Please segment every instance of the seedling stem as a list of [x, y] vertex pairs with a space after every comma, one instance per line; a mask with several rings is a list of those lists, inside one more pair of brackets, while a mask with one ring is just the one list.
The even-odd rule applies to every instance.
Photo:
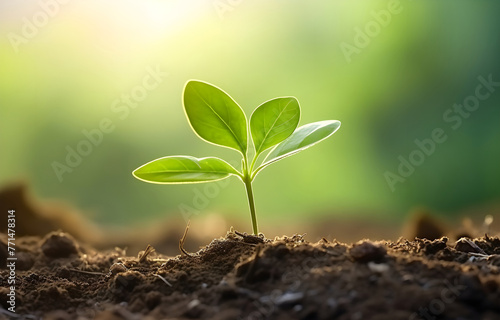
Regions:
[[254, 235], [258, 235], [258, 227], [257, 223], [255, 206], [252, 186], [252, 182], [251, 171], [253, 166], [255, 162], [256, 157], [255, 157], [250, 168], [249, 169], [247, 165], [248, 161], [244, 161], [244, 169], [243, 180], [246, 189], [251, 216]]

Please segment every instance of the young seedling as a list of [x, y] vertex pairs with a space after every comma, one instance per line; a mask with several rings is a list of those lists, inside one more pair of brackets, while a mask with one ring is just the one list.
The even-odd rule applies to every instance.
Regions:
[[[300, 108], [296, 97], [281, 97], [269, 100], [263, 103], [255, 109], [250, 118], [249, 124], [241, 107], [223, 90], [206, 82], [192, 80], [187, 82], [184, 88], [183, 99], [184, 111], [193, 131], [203, 140], [209, 143], [236, 150], [242, 155], [240, 172], [224, 160], [214, 157], [197, 158], [183, 155], [163, 157], [147, 163], [133, 171], [133, 175], [138, 179], [149, 183], [170, 184], [199, 183], [217, 181], [233, 176], [238, 177], [244, 184], [246, 189], [254, 234], [258, 235], [258, 230], [252, 183], [258, 173], [263, 169], [273, 163], [304, 150], [333, 135], [340, 126], [340, 122], [336, 120], [328, 120], [311, 123], [297, 128], [300, 117]], [[270, 147], [274, 147], [257, 167], [257, 159]], [[249, 153], [248, 131], [250, 131], [254, 149]]]

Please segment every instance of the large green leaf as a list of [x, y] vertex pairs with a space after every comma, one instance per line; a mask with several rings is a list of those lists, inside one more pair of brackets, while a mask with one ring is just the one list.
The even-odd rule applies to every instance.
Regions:
[[293, 97], [280, 97], [265, 102], [255, 109], [250, 120], [250, 128], [257, 156], [263, 151], [279, 143], [284, 140], [294, 132], [300, 120], [300, 109], [298, 101]]
[[211, 143], [235, 149], [246, 155], [247, 145], [247, 123], [245, 114], [241, 108], [229, 95], [219, 88], [202, 81], [190, 80], [186, 85], [184, 89], [183, 100], [184, 109], [189, 122], [199, 137]]
[[341, 124], [338, 120], [326, 120], [305, 125], [300, 127], [284, 141], [276, 146], [266, 157], [263, 163], [256, 171], [256, 173], [265, 167], [275, 162], [284, 158], [295, 154], [310, 147], [331, 136], [337, 131]]
[[168, 156], [151, 161], [133, 171], [133, 175], [138, 179], [151, 183], [168, 184], [191, 183], [197, 183], [213, 181], [224, 179], [232, 175], [239, 175], [237, 171], [230, 165], [221, 159], [213, 157], [201, 158], [197, 158], [189, 156]]

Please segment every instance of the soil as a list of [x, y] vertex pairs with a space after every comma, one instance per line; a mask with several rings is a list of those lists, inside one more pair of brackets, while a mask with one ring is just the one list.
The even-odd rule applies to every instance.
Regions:
[[[396, 242], [363, 240], [354, 244], [348, 244], [326, 239], [311, 244], [300, 235], [270, 239], [242, 234], [231, 230], [225, 236], [215, 240], [195, 253], [184, 253], [175, 257], [167, 257], [153, 251], [146, 255], [142, 251], [136, 256], [127, 256], [125, 250], [97, 251], [77, 241], [69, 233], [51, 232], [42, 238], [25, 236], [16, 239], [16, 314], [6, 311], [10, 306], [5, 298], [10, 291], [7, 281], [10, 272], [3, 263], [0, 273], [2, 304], [0, 319], [253, 319], [500, 319], [500, 238], [487, 236], [473, 239], [463, 238], [455, 243], [444, 237], [436, 240], [417, 239], [413, 240], [400, 239]], [[0, 256], [3, 262], [7, 257], [7, 234], [1, 234]]]
[[[186, 225], [165, 220], [156, 226], [118, 230], [103, 229], [94, 224], [72, 206], [56, 201], [40, 201], [31, 195], [27, 186], [21, 182], [0, 189], [0, 212], [16, 208], [15, 245], [15, 272], [7, 268], [8, 246], [7, 224], [0, 223], [0, 319], [47, 319], [52, 320], [81, 319], [315, 319], [500, 319], [500, 238], [491, 234], [491, 230], [498, 230], [498, 221], [478, 227], [470, 220], [460, 228], [449, 228], [425, 208], [416, 210], [403, 232], [384, 221], [323, 221], [314, 226], [308, 236], [298, 235], [269, 239], [247, 235], [231, 230], [223, 237], [213, 240], [213, 234], [224, 234], [224, 228], [201, 234], [211, 226], [226, 225], [218, 218], [193, 228], [185, 240], [187, 251], [177, 245]], [[379, 236], [383, 234], [392, 240], [395, 233], [408, 235], [396, 241], [363, 240], [352, 244], [342, 243], [356, 241], [363, 236]], [[481, 213], [478, 217], [498, 212], [500, 204], [474, 210]], [[9, 313], [11, 294], [15, 294], [15, 313]], [[291, 230], [303, 230], [309, 225], [294, 226]], [[11, 288], [12, 272], [15, 276], [15, 290]], [[152, 243], [157, 252], [145, 246]]]

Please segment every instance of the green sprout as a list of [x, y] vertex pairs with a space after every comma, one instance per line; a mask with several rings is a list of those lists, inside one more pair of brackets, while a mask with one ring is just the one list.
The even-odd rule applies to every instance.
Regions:
[[[328, 120], [311, 123], [297, 128], [300, 118], [300, 107], [296, 97], [281, 97], [269, 100], [257, 107], [251, 115], [249, 124], [252, 141], [254, 146], [253, 151], [249, 154], [248, 122], [245, 114], [241, 107], [223, 90], [206, 82], [192, 80], [187, 82], [184, 88], [183, 99], [184, 111], [193, 131], [203, 140], [209, 143], [236, 150], [242, 155], [240, 172], [224, 160], [214, 157], [197, 158], [183, 155], [163, 157], [147, 163], [133, 171], [133, 175], [138, 179], [150, 183], [171, 184], [201, 183], [222, 180], [234, 175], [244, 183], [246, 189], [254, 234], [258, 235], [258, 230], [252, 183], [258, 173], [263, 169], [271, 164], [308, 148], [329, 137], [339, 129], [341, 123], [336, 120]], [[257, 167], [256, 164], [260, 154], [272, 147], [274, 147]]]

